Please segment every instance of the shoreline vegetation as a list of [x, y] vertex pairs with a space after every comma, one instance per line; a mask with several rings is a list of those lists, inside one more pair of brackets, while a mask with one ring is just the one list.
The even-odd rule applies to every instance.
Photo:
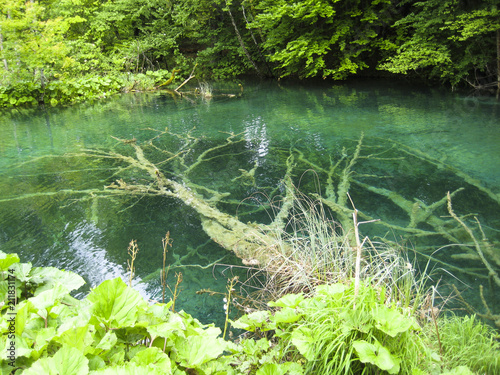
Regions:
[[352, 3], [302, 0], [297, 2], [261, 0], [182, 0], [174, 3], [148, 0], [91, 1], [62, 0], [42, 2], [38, 1], [2, 0], [0, 15], [0, 108], [44, 104], [52, 105], [67, 104], [107, 97], [115, 93], [161, 89], [178, 90], [181, 82], [194, 78], [209, 82], [249, 75], [267, 79], [318, 78], [336, 81], [358, 76], [380, 76], [407, 77], [455, 88], [467, 88], [498, 95], [500, 84], [500, 11], [495, 1], [462, 2], [433, 0], [396, 2], [389, 0]]

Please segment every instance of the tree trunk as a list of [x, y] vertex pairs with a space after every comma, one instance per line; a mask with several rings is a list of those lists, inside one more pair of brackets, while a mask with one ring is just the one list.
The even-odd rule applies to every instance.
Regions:
[[[265, 64], [270, 75], [270, 76], [274, 78], [273, 72], [272, 71], [267, 63], [267, 61], [263, 55], [258, 43], [250, 27], [249, 29], [250, 33], [261, 59]], [[247, 19], [245, 9], [243, 3], [241, 4], [242, 12], [243, 16], [247, 25], [249, 23]]]
[[[4, 51], [3, 44], [3, 34], [1, 32], [1, 25], [0, 27], [0, 53], [4, 54], [3, 53], [3, 49]], [[9, 70], [8, 67], [7, 59], [4, 56], [3, 60], [4, 68], [7, 72]]]
[[252, 65], [256, 71], [259, 77], [262, 77], [263, 75], [251, 57], [248, 51], [245, 46], [244, 42], [238, 29], [233, 16], [230, 9], [229, 5], [226, 2], [228, 12], [231, 19], [231, 21], [235, 30], [236, 35], [241, 46], [247, 58]]
[[497, 32], [497, 92], [496, 97], [498, 101], [500, 98], [500, 29], [498, 29]]

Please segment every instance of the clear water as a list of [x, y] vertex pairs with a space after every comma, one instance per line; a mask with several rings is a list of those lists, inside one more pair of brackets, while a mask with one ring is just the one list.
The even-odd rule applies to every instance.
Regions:
[[[259, 205], [250, 206], [237, 204], [250, 196], [263, 197], [283, 192], [281, 183], [290, 151], [301, 153], [308, 162], [295, 161], [294, 182], [303, 191], [324, 193], [330, 161], [352, 154], [360, 137], [364, 135], [362, 156], [382, 154], [359, 160], [354, 169], [358, 182], [396, 192], [411, 202], [419, 201], [428, 205], [443, 198], [448, 191], [464, 188], [453, 200], [453, 207], [458, 214], [474, 213], [481, 222], [488, 238], [497, 244], [495, 254], [499, 258], [500, 220], [500, 105], [494, 98], [480, 98], [401, 83], [376, 81], [335, 84], [320, 82], [312, 84], [245, 83], [242, 97], [216, 96], [221, 93], [240, 94], [237, 84], [215, 84], [213, 99], [180, 98], [165, 94], [126, 94], [104, 101], [65, 108], [3, 111], [0, 120], [0, 249], [5, 252], [17, 252], [22, 259], [39, 266], [55, 266], [80, 273], [91, 288], [106, 279], [120, 276], [127, 280], [127, 246], [132, 239], [137, 240], [140, 250], [136, 263], [135, 285], [146, 296], [161, 301], [161, 288], [157, 271], [162, 266], [162, 239], [168, 230], [173, 240], [166, 263], [173, 264], [180, 258], [183, 267], [170, 269], [169, 284], [173, 287], [175, 272], [182, 272], [183, 280], [177, 305], [205, 322], [220, 322], [223, 317], [222, 296], [197, 295], [195, 291], [207, 288], [224, 293], [228, 278], [235, 274], [246, 277], [239, 260], [216, 244], [203, 232], [198, 215], [178, 200], [162, 197], [115, 196], [111, 199], [98, 197], [88, 191], [102, 188], [117, 179], [142, 182], [145, 176], [133, 170], [119, 170], [120, 164], [110, 159], [94, 159], [82, 156], [86, 149], [130, 151], [113, 137], [136, 140], [142, 144], [167, 128], [171, 133], [200, 139], [185, 161], [192, 162], [205, 150], [222, 145], [230, 133], [241, 134], [242, 141], [221, 150], [223, 157], [213, 150], [208, 161], [191, 172], [190, 179], [197, 184], [230, 194], [231, 202], [218, 207], [242, 220], [267, 221], [265, 215], [249, 213]], [[456, 259], [453, 254], [460, 252], [455, 246], [439, 250], [434, 257], [455, 267], [451, 272], [469, 287], [457, 282], [478, 309], [482, 308], [477, 298], [479, 283], [487, 288], [486, 297], [495, 305], [494, 289], [481, 262]], [[357, 208], [373, 217], [401, 226], [408, 226], [408, 214], [385, 197], [354, 184], [350, 191]], [[402, 233], [373, 224], [362, 227], [365, 234], [394, 238], [414, 248], [429, 247], [437, 249], [450, 241], [438, 236], [432, 238], [402, 237]], [[257, 165], [255, 183], [239, 184], [240, 169], [250, 170]], [[182, 142], [179, 137], [165, 136], [156, 144], [174, 151]], [[445, 204], [434, 213], [439, 217], [447, 215]], [[170, 163], [164, 163], [161, 171], [169, 173]], [[418, 229], [429, 229], [428, 224], [420, 223]], [[462, 267], [472, 272], [461, 274]], [[206, 267], [217, 260], [219, 265]], [[498, 272], [500, 266], [491, 261]]]

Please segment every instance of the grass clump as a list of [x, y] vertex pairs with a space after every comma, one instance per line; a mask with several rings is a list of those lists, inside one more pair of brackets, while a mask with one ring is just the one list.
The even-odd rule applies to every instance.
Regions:
[[464, 316], [450, 315], [442, 314], [437, 321], [438, 331], [431, 329], [427, 329], [427, 335], [431, 344], [437, 342], [437, 332], [439, 332], [442, 349], [442, 358], [444, 367], [458, 366], [466, 366], [477, 373], [484, 374], [496, 374], [500, 373], [500, 335], [491, 327], [485, 324], [474, 315]]
[[[366, 280], [375, 288], [383, 288], [387, 299], [406, 309], [416, 310], [426, 298], [426, 276], [419, 276], [415, 266], [408, 256], [407, 250], [395, 243], [390, 245], [365, 238], [361, 241], [354, 241], [354, 233], [345, 232], [331, 216], [320, 200], [312, 199], [296, 190], [288, 196], [288, 216], [283, 226], [275, 225], [273, 235], [277, 242], [269, 246], [275, 255], [257, 274], [266, 276], [256, 300], [276, 300], [289, 293], [299, 293], [312, 294], [318, 285], [341, 283], [349, 284], [353, 279]], [[358, 259], [359, 267], [355, 268]], [[357, 253], [362, 255], [357, 259]], [[359, 225], [364, 223], [353, 223]]]

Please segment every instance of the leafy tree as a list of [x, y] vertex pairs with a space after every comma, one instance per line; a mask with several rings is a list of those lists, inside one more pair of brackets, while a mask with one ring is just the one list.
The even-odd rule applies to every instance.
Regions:
[[463, 79], [474, 85], [491, 81], [496, 81], [496, 33], [500, 28], [500, 12], [495, 1], [490, 0], [475, 2], [463, 0], [429, 0], [425, 1], [406, 1], [401, 4], [409, 9], [409, 14], [394, 24], [397, 35], [392, 55], [378, 67], [394, 73], [401, 73], [418, 72], [431, 78], [438, 78], [457, 86]]
[[72, 20], [59, 18], [49, 19], [45, 17], [45, 8], [36, 2], [26, 2], [19, 0], [3, 0], [0, 4], [1, 12], [0, 25], [2, 32], [2, 57], [5, 61], [4, 66], [9, 71], [15, 70], [19, 71], [24, 69], [29, 70], [46, 68], [57, 69], [62, 67], [68, 51], [64, 44], [64, 34]]
[[278, 1], [262, 0], [253, 6], [254, 18], [249, 27], [263, 34], [263, 45], [271, 62], [276, 62], [278, 73], [281, 77], [293, 75], [304, 77], [320, 76], [341, 79], [368, 67], [372, 60], [376, 60], [377, 52], [384, 49], [386, 42], [380, 37], [388, 26], [392, 16], [392, 5], [390, 0], [379, 0], [367, 1], [359, 0], [347, 3], [339, 0], [330, 1], [303, 0], [299, 1], [283, 0]]

